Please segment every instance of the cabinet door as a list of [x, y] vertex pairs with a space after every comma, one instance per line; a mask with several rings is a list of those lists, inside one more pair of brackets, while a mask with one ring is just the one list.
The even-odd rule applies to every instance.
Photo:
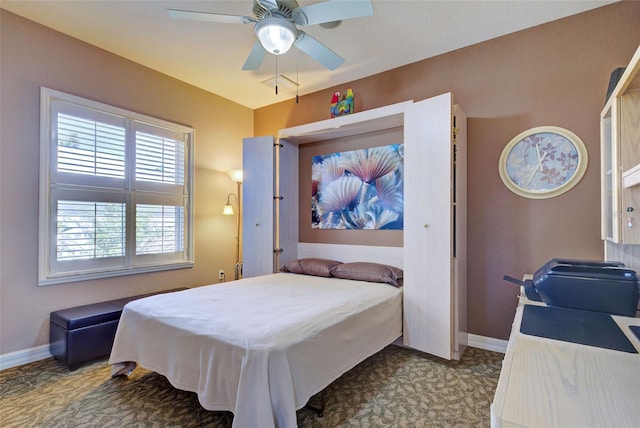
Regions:
[[615, 106], [613, 100], [602, 114], [601, 119], [601, 237], [603, 240], [618, 241], [618, 222], [614, 222], [614, 208], [617, 202], [617, 195], [613, 193], [614, 185], [614, 174], [613, 151], [614, 131], [612, 117]]
[[412, 348], [448, 359], [452, 358], [454, 326], [453, 283], [453, 202], [452, 181], [453, 177], [452, 142], [452, 95], [449, 93], [412, 104], [405, 113], [404, 131], [405, 135], [405, 156], [404, 160], [405, 176], [404, 283], [404, 325], [403, 338], [404, 344]]
[[640, 177], [640, 47], [638, 53], [638, 63], [635, 67], [638, 71], [632, 85], [621, 97], [619, 106], [620, 110], [619, 117], [620, 170], [621, 174], [620, 180], [621, 198], [620, 212], [621, 222], [621, 244], [640, 245], [640, 183], [633, 184], [632, 176]]
[[[601, 115], [601, 207], [602, 211], [601, 220], [601, 235], [602, 239], [618, 244], [640, 245], [640, 186], [628, 187], [624, 186], [623, 172], [632, 164], [625, 158], [631, 156], [632, 150], [626, 146], [640, 139], [640, 132], [629, 110], [629, 100], [614, 98], [607, 103]], [[637, 96], [638, 104], [640, 104], [640, 96]], [[623, 105], [622, 100], [628, 102]]]
[[250, 277], [274, 273], [274, 207], [275, 161], [274, 140], [272, 136], [248, 138], [243, 140], [243, 193], [242, 197], [243, 209], [242, 227], [243, 269], [243, 277]]
[[298, 146], [290, 143], [284, 139], [280, 139], [277, 160], [277, 195], [280, 199], [276, 200], [276, 222], [277, 226], [276, 241], [276, 247], [278, 251], [275, 259], [276, 271], [287, 262], [298, 258], [298, 253], [299, 197], [299, 163]]

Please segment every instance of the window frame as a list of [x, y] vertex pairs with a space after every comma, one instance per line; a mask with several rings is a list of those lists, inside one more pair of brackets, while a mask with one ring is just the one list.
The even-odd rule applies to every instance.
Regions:
[[[193, 128], [163, 120], [44, 87], [40, 89], [40, 178], [39, 203], [38, 282], [38, 286], [89, 280], [127, 275], [186, 268], [194, 266], [194, 185], [195, 175], [194, 158], [195, 132]], [[73, 195], [81, 200], [81, 196], [97, 192], [107, 196], [92, 198], [97, 202], [108, 200], [120, 200], [125, 202], [125, 231], [126, 239], [124, 256], [66, 263], [57, 261], [56, 245], [57, 239], [57, 210], [55, 206], [58, 200], [66, 200], [61, 195]], [[97, 115], [110, 115], [121, 118], [125, 126], [125, 179], [57, 172], [57, 149], [56, 130], [52, 128], [57, 120], [53, 117], [59, 112], [69, 113], [65, 109], [80, 111], [77, 117], [85, 118], [82, 113], [93, 109]], [[175, 140], [184, 142], [184, 185], [179, 185], [136, 180], [135, 157], [136, 132], [148, 133], [155, 130], [160, 135], [176, 135]], [[183, 250], [174, 252], [136, 255], [136, 204], [151, 204], [162, 205], [163, 201], [183, 208], [184, 216]], [[65, 263], [71, 269], [60, 269]]]

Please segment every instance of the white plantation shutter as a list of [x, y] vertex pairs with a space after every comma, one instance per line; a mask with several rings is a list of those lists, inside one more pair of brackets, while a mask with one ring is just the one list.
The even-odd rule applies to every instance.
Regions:
[[84, 174], [107, 177], [120, 178], [125, 178], [125, 131], [124, 127], [115, 126], [62, 113], [57, 114], [57, 171], [75, 174]]
[[125, 229], [125, 204], [104, 202], [68, 201], [59, 200], [57, 204], [57, 212], [56, 233], [57, 237], [56, 252], [56, 259], [60, 261], [86, 259], [95, 259], [105, 257], [120, 257], [125, 255], [126, 236]]
[[184, 142], [145, 133], [136, 132], [136, 178], [137, 180], [180, 185], [184, 185]]
[[189, 266], [193, 264], [192, 193], [190, 183], [193, 176], [193, 129], [47, 89], [41, 88], [41, 170], [39, 284], [42, 285]]
[[136, 254], [156, 254], [181, 252], [184, 248], [183, 238], [184, 224], [184, 209], [180, 206], [166, 206], [160, 205], [138, 204], [136, 207]]

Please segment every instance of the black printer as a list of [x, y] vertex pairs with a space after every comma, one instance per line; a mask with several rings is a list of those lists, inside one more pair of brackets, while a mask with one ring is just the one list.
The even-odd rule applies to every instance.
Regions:
[[635, 271], [628, 269], [621, 262], [611, 262], [554, 258], [536, 270], [532, 280], [521, 281], [506, 275], [503, 279], [535, 290], [543, 302], [550, 306], [562, 307], [592, 311], [603, 312], [630, 317], [635, 317], [640, 293], [638, 279]]

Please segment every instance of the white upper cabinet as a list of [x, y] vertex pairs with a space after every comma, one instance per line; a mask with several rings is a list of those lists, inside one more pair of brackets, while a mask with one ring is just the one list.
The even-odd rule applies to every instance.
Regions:
[[602, 229], [602, 238], [614, 243], [640, 245], [640, 47], [639, 47], [609, 98], [601, 114], [601, 147]]

